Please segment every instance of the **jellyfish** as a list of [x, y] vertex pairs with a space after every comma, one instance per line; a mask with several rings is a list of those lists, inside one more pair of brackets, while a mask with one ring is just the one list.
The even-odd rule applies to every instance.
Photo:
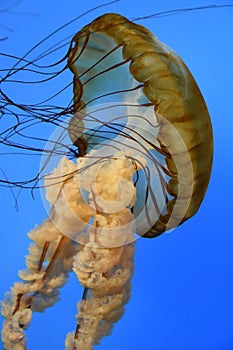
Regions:
[[[53, 105], [48, 119], [58, 127], [49, 139], [43, 153], [40, 174], [50, 207], [49, 217], [27, 234], [32, 241], [26, 260], [26, 270], [18, 272], [22, 282], [16, 282], [2, 303], [2, 314], [6, 319], [3, 325], [2, 338], [5, 349], [26, 349], [26, 339], [24, 329], [28, 328], [34, 311], [40, 312], [58, 301], [59, 290], [66, 282], [69, 273], [72, 269], [84, 289], [82, 300], [78, 304], [76, 331], [67, 334], [65, 344], [66, 350], [91, 349], [105, 336], [111, 333], [113, 326], [123, 315], [125, 306], [130, 297], [131, 281], [134, 267], [133, 260], [136, 238], [154, 238], [166, 231], [174, 229], [195, 214], [199, 208], [206, 192], [211, 172], [213, 147], [212, 129], [209, 115], [205, 102], [195, 81], [185, 64], [175, 52], [157, 39], [148, 29], [127, 19], [119, 14], [109, 13], [97, 18], [83, 28], [73, 37], [66, 55], [67, 66], [73, 74], [73, 103], [65, 110], [71, 118], [59, 121], [65, 111], [58, 112], [53, 120]], [[6, 101], [5, 110], [11, 100], [2, 91]], [[57, 156], [61, 158], [58, 162], [53, 166]], [[4, 142], [9, 138], [10, 128]], [[27, 108], [33, 112], [33, 105]], [[42, 113], [37, 118], [44, 119]], [[23, 110], [26, 106], [17, 106]], [[36, 68], [38, 63], [32, 62]], [[25, 68], [28, 63], [25, 58]], [[25, 184], [18, 183], [19, 187]]]

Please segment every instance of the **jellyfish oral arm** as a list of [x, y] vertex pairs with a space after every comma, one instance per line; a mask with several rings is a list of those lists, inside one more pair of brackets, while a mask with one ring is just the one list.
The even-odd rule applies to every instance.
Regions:
[[[26, 262], [27, 269], [19, 272], [19, 276], [24, 282], [16, 282], [2, 304], [2, 315], [6, 318], [2, 331], [2, 339], [5, 349], [26, 349], [26, 339], [23, 330], [29, 326], [34, 311], [41, 312], [55, 303], [59, 296], [59, 290], [67, 280], [69, 271], [73, 270], [85, 291], [83, 299], [78, 303], [77, 327], [76, 331], [68, 334], [66, 340], [66, 349], [82, 348], [88, 350], [100, 341], [103, 336], [110, 334], [114, 323], [121, 318], [124, 312], [124, 305], [128, 302], [130, 295], [130, 282], [133, 272], [134, 240], [134, 219], [128, 204], [133, 205], [135, 198], [135, 188], [130, 181], [127, 187], [131, 189], [130, 197], [122, 201], [126, 187], [125, 181], [131, 178], [136, 169], [134, 163], [126, 158], [122, 154], [112, 160], [107, 159], [105, 166], [115, 174], [115, 179], [108, 177], [110, 183], [117, 183], [123, 180], [123, 187], [119, 186], [114, 192], [106, 182], [106, 173], [102, 164], [96, 179], [97, 187], [93, 187], [94, 179], [88, 179], [86, 183], [78, 180], [77, 175], [82, 168], [86, 169], [85, 161], [76, 166], [71, 162], [63, 158], [58, 168], [46, 179], [47, 188], [47, 197], [52, 203], [51, 217], [31, 231], [28, 235], [34, 243], [30, 246]], [[82, 198], [79, 183], [83, 185], [87, 191], [91, 183], [88, 215]], [[59, 171], [74, 170], [75, 167], [77, 171], [62, 183], [57, 184], [55, 180]], [[107, 186], [109, 192], [103, 196], [103, 189]], [[66, 236], [68, 228], [70, 237]], [[82, 203], [82, 211], [78, 209]], [[55, 184], [52, 190], [52, 180]], [[107, 209], [110, 204], [111, 212]]]

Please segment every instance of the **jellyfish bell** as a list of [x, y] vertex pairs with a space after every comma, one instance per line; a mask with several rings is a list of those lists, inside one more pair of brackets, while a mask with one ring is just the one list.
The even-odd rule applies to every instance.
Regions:
[[[125, 106], [124, 118], [127, 119], [122, 130], [119, 131], [114, 139], [121, 138], [120, 144], [125, 143], [132, 153], [135, 148], [144, 147], [144, 159], [153, 154], [153, 162], [158, 171], [164, 192], [164, 206], [157, 217], [145, 219], [148, 223], [141, 233], [144, 237], [153, 237], [180, 224], [195, 214], [201, 203], [208, 185], [211, 171], [213, 147], [212, 129], [209, 114], [204, 100], [194, 79], [186, 66], [174, 51], [162, 43], [146, 28], [130, 21], [120, 15], [111, 13], [98, 17], [74, 36], [72, 46], [68, 58], [69, 66], [74, 74], [74, 103], [75, 115], [71, 120], [71, 124], [82, 124], [82, 134], [77, 134], [76, 145], [81, 138], [87, 149], [93, 138], [88, 130], [92, 129], [88, 123], [92, 117], [88, 110], [91, 106], [97, 102], [105, 103], [114, 98], [113, 107], [117, 102]], [[145, 206], [157, 208], [156, 198], [153, 202], [151, 197], [158, 198], [155, 188], [159, 188], [158, 182], [153, 188], [154, 172], [148, 165], [144, 165], [144, 170], [148, 169], [146, 193], [140, 195], [145, 199]], [[100, 118], [99, 122], [98, 137], [107, 138], [105, 129], [101, 130], [101, 125], [104, 124], [111, 128], [120, 126], [119, 120], [114, 120], [114, 111], [110, 111], [112, 118]], [[137, 111], [132, 114], [126, 109], [136, 105]], [[150, 118], [144, 115], [143, 110], [145, 106], [150, 112]], [[156, 123], [156, 130], [152, 125]], [[70, 138], [74, 140], [74, 133]], [[80, 109], [83, 113], [79, 116]]]

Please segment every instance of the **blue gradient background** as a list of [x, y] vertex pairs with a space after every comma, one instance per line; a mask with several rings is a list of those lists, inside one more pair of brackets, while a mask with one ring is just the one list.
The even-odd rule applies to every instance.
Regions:
[[[187, 12], [177, 15], [144, 20], [140, 22], [154, 32], [161, 40], [178, 52], [189, 67], [200, 87], [209, 109], [213, 125], [215, 144], [213, 171], [208, 191], [200, 210], [194, 217], [171, 233], [165, 234], [153, 240], [139, 239], [136, 245], [135, 270], [132, 289], [132, 296], [122, 320], [116, 324], [112, 335], [103, 339], [101, 343], [96, 349], [102, 350], [106, 349], [189, 350], [233, 350], [233, 227], [232, 220], [233, 138], [233, 70], [232, 66], [233, 48], [232, 40], [233, 30], [233, 9], [226, 8]], [[26, 14], [0, 12], [1, 37], [8, 35], [9, 39], [1, 42], [3, 52], [21, 55], [35, 43], [56, 28], [72, 18], [101, 3], [96, 1], [80, 1], [76, 0], [56, 1], [23, 0], [13, 9]], [[22, 191], [19, 201], [19, 212], [15, 211], [13, 198], [8, 190], [0, 188], [1, 247], [0, 262], [0, 300], [17, 278], [17, 269], [24, 269], [24, 260], [29, 242], [26, 233], [46, 216], [39, 193], [32, 199], [29, 192]], [[82, 289], [72, 273], [68, 282], [61, 291], [61, 301], [42, 314], [34, 314], [30, 328], [27, 332], [28, 350], [46, 349], [59, 350], [64, 348], [65, 333], [75, 329], [76, 303], [82, 295]], [[124, 0], [90, 14], [76, 23], [76, 31], [94, 18], [106, 12], [118, 12], [130, 18], [151, 14], [166, 10], [203, 5], [208, 5], [209, 1], [143, 1]], [[38, 167], [39, 160], [34, 158], [28, 163], [9, 163], [6, 157], [0, 157], [1, 166], [10, 173], [26, 175], [25, 167]], [[3, 8], [14, 1], [2, 0], [0, 6]], [[6, 25], [14, 31], [7, 31], [2, 25]], [[17, 94], [23, 102], [20, 89]], [[224, 3], [216, 0], [215, 5]], [[34, 13], [39, 15], [35, 16], [26, 13]]]

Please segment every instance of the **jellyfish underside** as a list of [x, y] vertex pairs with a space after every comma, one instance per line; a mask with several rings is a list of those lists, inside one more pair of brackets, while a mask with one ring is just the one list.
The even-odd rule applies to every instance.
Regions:
[[75, 164], [64, 156], [51, 174], [45, 177], [46, 197], [51, 206], [50, 217], [28, 234], [33, 243], [30, 247], [26, 262], [27, 269], [18, 274], [24, 282], [16, 282], [2, 304], [2, 313], [6, 320], [3, 326], [2, 339], [6, 349], [26, 349], [26, 340], [23, 330], [29, 326], [33, 311], [41, 311], [58, 301], [58, 289], [66, 282], [69, 271], [73, 270], [84, 287], [83, 299], [78, 303], [77, 330], [68, 334], [65, 342], [67, 350], [83, 349], [88, 350], [100, 342], [103, 336], [110, 334], [114, 323], [122, 317], [125, 305], [130, 297], [130, 282], [133, 272], [133, 256], [136, 235], [146, 237], [155, 237], [167, 230], [174, 228], [193, 215], [198, 209], [204, 196], [209, 181], [212, 159], [212, 133], [209, 115], [203, 98], [191, 74], [178, 56], [143, 27], [131, 22], [118, 14], [106, 14], [94, 20], [74, 36], [68, 54], [68, 65], [74, 75], [74, 113], [69, 123], [68, 133], [72, 143], [78, 147], [80, 156]]

